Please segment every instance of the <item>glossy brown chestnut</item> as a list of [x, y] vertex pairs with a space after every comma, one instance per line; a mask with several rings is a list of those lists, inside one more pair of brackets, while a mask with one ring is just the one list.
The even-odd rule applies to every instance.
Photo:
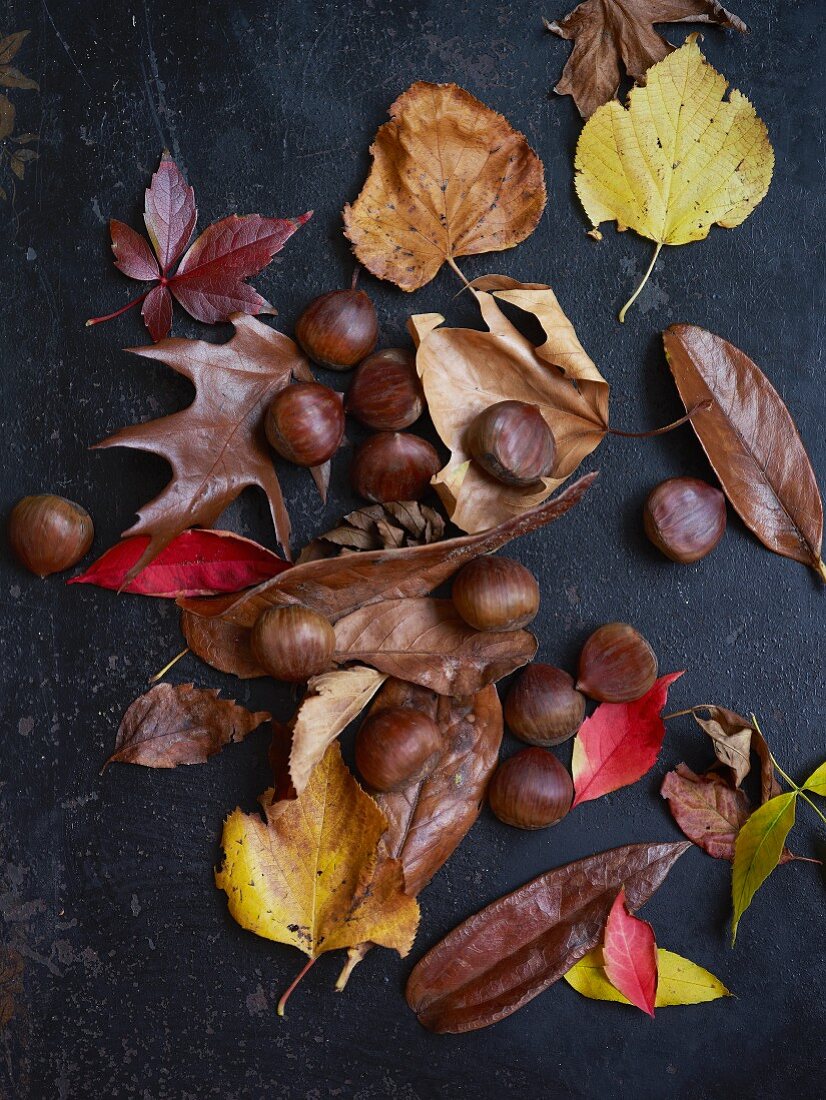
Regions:
[[537, 614], [540, 601], [539, 587], [535, 578], [525, 567], [512, 559], [484, 555], [474, 559], [460, 569], [453, 580], [451, 595], [458, 614], [473, 628], [482, 631], [500, 631], [517, 629], [529, 623]]
[[704, 481], [690, 477], [679, 477], [663, 481], [652, 490], [646, 502], [644, 512], [644, 529], [651, 542], [673, 561], [681, 563], [694, 563], [709, 554], [722, 539], [726, 526], [726, 506], [724, 494]]
[[335, 648], [335, 633], [329, 621], [317, 612], [302, 606], [294, 605], [267, 609], [260, 614], [253, 627], [251, 639], [253, 652], [260, 666], [276, 679], [289, 682], [300, 682], [329, 668]]
[[356, 369], [346, 397], [346, 411], [368, 427], [382, 431], [396, 431], [410, 426], [421, 416], [425, 405], [423, 390], [416, 371], [414, 351], [405, 349], [391, 348], [378, 351], [367, 357]]
[[94, 530], [91, 517], [83, 507], [63, 497], [50, 494], [23, 497], [11, 511], [8, 530], [11, 547], [21, 564], [33, 573], [42, 577], [71, 568], [87, 553], [93, 540]]
[[423, 778], [433, 770], [443, 747], [442, 737], [438, 726], [428, 715], [419, 710], [402, 707], [394, 707], [379, 711], [367, 718], [359, 730], [355, 741], [355, 759], [357, 768], [368, 787], [378, 791], [391, 791]]
[[270, 445], [284, 458], [300, 466], [309, 467], [323, 464], [337, 451], [343, 437], [345, 426], [345, 417], [341, 395], [328, 387], [315, 382], [292, 384], [280, 392], [268, 407], [265, 416], [265, 432]]
[[525, 667], [509, 690], [504, 707], [505, 720], [512, 733], [530, 744], [548, 746], [560, 744], [577, 732], [584, 718], [586, 702], [584, 696], [575, 688], [573, 678], [567, 673], [551, 665], [537, 662]]
[[532, 830], [544, 828], [555, 824], [567, 814], [573, 801], [573, 783], [568, 772], [554, 755], [541, 747], [525, 748], [499, 765], [488, 787], [488, 800], [493, 813], [504, 823], [523, 829]]
[[372, 351], [378, 339], [378, 323], [373, 303], [364, 291], [353, 289], [330, 291], [312, 301], [298, 319], [295, 329], [296, 338], [307, 355], [318, 364], [336, 370], [349, 370]]
[[655, 653], [647, 641], [631, 625], [616, 622], [603, 625], [589, 637], [580, 653], [577, 689], [594, 699], [606, 702], [628, 702], [639, 698], [647, 692], [656, 680], [658, 664]]
[[425, 439], [406, 433], [386, 432], [371, 436], [356, 449], [351, 470], [351, 480], [356, 491], [365, 498], [376, 503], [421, 499], [429, 489], [430, 481], [440, 467], [439, 455]]
[[503, 483], [518, 486], [528, 485], [551, 474], [555, 458], [555, 443], [552, 431], [536, 406], [513, 400], [507, 400], [488, 407], [475, 418], [468, 429], [466, 443], [471, 456], [492, 476]]

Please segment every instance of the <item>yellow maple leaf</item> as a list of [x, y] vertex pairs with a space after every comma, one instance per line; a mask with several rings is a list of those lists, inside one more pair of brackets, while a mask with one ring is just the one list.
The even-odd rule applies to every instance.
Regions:
[[418, 902], [404, 894], [402, 869], [399, 860], [378, 860], [377, 847], [388, 821], [375, 802], [361, 788], [343, 763], [338, 743], [333, 743], [310, 775], [307, 785], [295, 801], [272, 804], [270, 791], [260, 798], [265, 817], [236, 810], [225, 820], [222, 841], [225, 859], [216, 876], [216, 885], [227, 893], [230, 913], [241, 926], [265, 938], [293, 945], [308, 955], [310, 960], [279, 1002], [278, 1013], [283, 1016], [284, 1003], [301, 977], [321, 953], [369, 941], [407, 954], [413, 942], [419, 918]]
[[[701, 1003], [731, 995], [722, 982], [705, 969], [673, 952], [658, 947], [657, 952], [658, 983], [655, 1008]], [[565, 975], [566, 981], [581, 994], [591, 999], [604, 1000], [627, 1004], [631, 1004], [610, 982], [605, 971], [602, 948], [598, 947], [579, 960]]]
[[632, 88], [627, 109], [615, 100], [599, 108], [586, 123], [578, 141], [575, 162], [577, 191], [594, 229], [603, 221], [615, 220], [620, 231], [629, 228], [656, 242], [656, 251], [639, 287], [619, 314], [620, 322], [646, 282], [663, 245], [680, 245], [705, 238], [714, 223], [729, 229], [741, 224], [767, 193], [775, 159], [765, 126], [748, 99], [735, 89], [724, 99], [729, 82], [706, 61], [697, 44], [697, 35], [691, 35], [683, 46], [647, 72], [645, 85]]

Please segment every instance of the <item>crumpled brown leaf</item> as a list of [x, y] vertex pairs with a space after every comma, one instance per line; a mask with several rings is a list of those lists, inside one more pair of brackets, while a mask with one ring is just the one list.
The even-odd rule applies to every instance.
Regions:
[[345, 231], [361, 264], [378, 277], [390, 280], [407, 292], [415, 290], [432, 280], [445, 261], [455, 267], [455, 257], [505, 250], [519, 243], [535, 229], [546, 203], [543, 165], [522, 134], [515, 132], [506, 119], [454, 84], [414, 83], [390, 108], [391, 120], [379, 128], [370, 150], [374, 163], [359, 197], [343, 211]]
[[655, 23], [697, 22], [712, 23], [744, 32], [748, 29], [744, 23], [714, 0], [610, 0], [586, 0], [559, 21], [545, 21], [545, 29], [564, 39], [574, 41], [574, 47], [554, 90], [560, 95], [571, 94], [580, 113], [585, 118], [617, 94], [622, 73], [621, 64], [627, 74], [639, 83], [644, 83], [646, 71], [655, 63], [662, 60], [675, 48], [654, 30]]
[[[446, 465], [432, 481], [452, 521], [464, 531], [477, 532], [524, 512], [547, 499], [598, 445], [608, 429], [609, 386], [583, 348], [551, 288], [540, 284], [524, 284], [502, 276], [488, 276], [473, 283], [473, 292], [489, 332], [439, 327], [444, 319], [440, 314], [415, 315], [408, 324], [418, 348], [416, 362], [435, 429], [452, 454]], [[527, 487], [506, 486], [486, 474], [465, 451], [465, 435], [471, 423], [482, 410], [503, 400], [518, 400], [536, 405], [555, 435], [556, 459], [552, 476]], [[537, 319], [546, 335], [546, 342], [535, 348], [504, 315], [495, 299], [509, 303]]]
[[441, 540], [444, 533], [445, 521], [437, 511], [416, 501], [405, 501], [371, 505], [346, 514], [335, 528], [312, 540], [302, 551], [297, 560], [297, 564], [354, 552], [424, 545]]
[[698, 776], [682, 762], [672, 771], [666, 774], [661, 787], [661, 794], [668, 802], [672, 816], [688, 838], [714, 858], [733, 860], [736, 837], [749, 816], [751, 809], [747, 794], [741, 789], [733, 787], [721, 774], [713, 772]]
[[[780, 793], [781, 789], [776, 776], [768, 744], [757, 726], [740, 715], [724, 707], [711, 705], [692, 708], [692, 715], [697, 723], [711, 739], [714, 751], [719, 761], [729, 769], [735, 786], [739, 787], [751, 770], [750, 752], [755, 751], [760, 761], [761, 804]], [[701, 719], [700, 712], [708, 716]]]

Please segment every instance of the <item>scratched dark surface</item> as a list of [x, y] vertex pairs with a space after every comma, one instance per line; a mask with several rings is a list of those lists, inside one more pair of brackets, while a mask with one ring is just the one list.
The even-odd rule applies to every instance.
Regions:
[[[823, 1095], [825, 879], [815, 864], [791, 864], [776, 872], [744, 919], [736, 950], [727, 947], [729, 867], [691, 849], [644, 911], [662, 944], [720, 975], [737, 998], [660, 1012], [655, 1023], [626, 1007], [586, 1001], [561, 982], [497, 1027], [462, 1037], [435, 1037], [422, 1030], [402, 999], [405, 976], [421, 953], [463, 917], [542, 870], [620, 843], [680, 838], [657, 791], [664, 771], [682, 759], [702, 768], [709, 754], [688, 718], [671, 723], [661, 762], [640, 784], [579, 808], [552, 832], [522, 835], [487, 814], [422, 898], [423, 922], [410, 959], [374, 951], [340, 997], [331, 989], [340, 959], [323, 957], [278, 1021], [275, 1002], [302, 961], [297, 951], [258, 939], [234, 925], [212, 881], [222, 817], [238, 803], [249, 809], [268, 782], [264, 731], [202, 766], [161, 773], [122, 765], [99, 777], [123, 710], [180, 644], [175, 609], [166, 603], [37, 581], [12, 563], [4, 546], [0, 568], [2, 692], [0, 936], [23, 962], [22, 991], [0, 1042], [0, 1092], [4, 1097], [287, 1098], [631, 1097], [700, 1099]], [[196, 188], [202, 227], [226, 213], [316, 214], [256, 283], [276, 305], [287, 333], [307, 300], [348, 280], [352, 268], [338, 213], [366, 177], [368, 144], [394, 98], [416, 79], [458, 82], [523, 129], [546, 165], [550, 201], [537, 232], [515, 251], [464, 261], [468, 277], [494, 270], [553, 285], [581, 338], [613, 386], [613, 423], [633, 429], [665, 422], [681, 411], [657, 334], [672, 321], [703, 324], [744, 348], [766, 369], [795, 416], [821, 482], [826, 481], [823, 382], [823, 37], [818, 2], [730, 0], [753, 33], [706, 32], [705, 51], [765, 118], [778, 160], [769, 195], [742, 227], [666, 253], [624, 328], [614, 315], [649, 260], [650, 244], [629, 234], [592, 243], [572, 188], [572, 153], [580, 125], [570, 99], [548, 96], [570, 46], [541, 32], [540, 15], [562, 15], [562, 4], [320, 3], [2, 2], [2, 30], [32, 29], [16, 61], [41, 90], [10, 89], [19, 130], [39, 132], [40, 158], [15, 185], [3, 154], [0, 223], [3, 516], [22, 494], [51, 489], [82, 501], [95, 515], [97, 554], [110, 545], [167, 478], [163, 461], [123, 450], [91, 453], [87, 446], [121, 425], [182, 408], [192, 395], [181, 378], [119, 350], [146, 338], [136, 313], [88, 331], [83, 319], [118, 307], [135, 291], [111, 266], [105, 221], [111, 214], [139, 226], [141, 194], [166, 145]], [[543, 607], [536, 624], [543, 659], [570, 666], [589, 630], [608, 619], [629, 619], [655, 643], [663, 670], [688, 669], [671, 696], [675, 707], [710, 701], [758, 712], [780, 762], [797, 778], [823, 758], [824, 591], [811, 572], [765, 551], [733, 516], [724, 543], [705, 563], [685, 569], [666, 562], [644, 541], [639, 514], [646, 492], [664, 475], [709, 473], [690, 429], [644, 444], [609, 439], [584, 465], [602, 470], [599, 485], [573, 515], [511, 548], [542, 579]], [[387, 345], [401, 341], [407, 312], [444, 311], [455, 322], [474, 324], [472, 304], [453, 300], [456, 279], [447, 271], [412, 298], [366, 277]], [[333, 496], [323, 510], [304, 472], [282, 471], [299, 544], [352, 508], [345, 451], [337, 461]], [[238, 683], [186, 658], [170, 679], [220, 686], [241, 701], [288, 716], [290, 695], [266, 683]], [[226, 516], [226, 525], [269, 543], [272, 537], [263, 496], [250, 492]], [[824, 838], [804, 805], [794, 850], [823, 855]], [[225, 338], [177, 313], [176, 334]]]

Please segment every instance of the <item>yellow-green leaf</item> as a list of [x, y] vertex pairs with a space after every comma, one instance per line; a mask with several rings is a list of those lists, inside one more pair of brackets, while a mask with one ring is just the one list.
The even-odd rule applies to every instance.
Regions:
[[786, 839], [795, 819], [796, 790], [772, 798], [753, 813], [741, 828], [736, 841], [732, 873], [732, 893], [733, 903], [732, 944], [735, 942], [739, 921], [759, 888], [778, 863], [784, 848]]
[[585, 124], [576, 149], [576, 188], [594, 229], [603, 221], [615, 220], [619, 229], [630, 228], [657, 243], [654, 258], [642, 283], [620, 314], [620, 321], [648, 277], [662, 245], [680, 245], [706, 238], [713, 223], [731, 229], [744, 221], [768, 191], [775, 159], [765, 126], [746, 97], [733, 88], [727, 101], [724, 97], [729, 83], [707, 63], [697, 44], [697, 35], [690, 35], [684, 46], [648, 70], [645, 85], [632, 88], [627, 109], [615, 99], [599, 108]]
[[[658, 947], [657, 953], [658, 983], [655, 1008], [701, 1003], [732, 995], [718, 978], [703, 968], [673, 952]], [[626, 1004], [631, 1004], [610, 982], [605, 972], [602, 949], [598, 947], [579, 960], [565, 975], [565, 980], [581, 994], [592, 999], [611, 1001]]]
[[826, 761], [816, 769], [816, 770], [803, 784], [803, 788], [819, 795], [826, 797]]

